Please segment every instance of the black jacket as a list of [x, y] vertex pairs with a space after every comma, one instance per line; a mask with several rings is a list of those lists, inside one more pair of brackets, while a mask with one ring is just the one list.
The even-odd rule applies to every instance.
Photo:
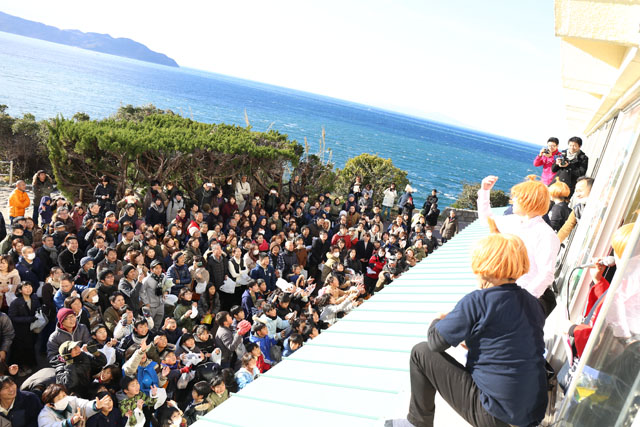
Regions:
[[61, 268], [63, 272], [68, 273], [74, 276], [77, 274], [80, 268], [80, 260], [84, 257], [84, 253], [79, 249], [75, 254], [71, 253], [67, 248], [59, 254], [58, 259], [58, 263]]
[[[552, 166], [552, 172], [557, 173], [557, 178], [568, 185], [572, 193], [574, 189], [577, 179], [587, 173], [588, 165], [588, 158], [585, 153], [580, 150], [574, 158], [568, 162], [568, 167], [560, 167], [555, 162]], [[561, 155], [566, 156], [567, 154], [567, 150], [563, 150]]]
[[364, 239], [357, 241], [355, 247], [358, 259], [366, 259], [368, 263], [368, 261], [371, 257], [373, 253], [374, 247], [373, 241], [371, 239], [368, 243], [365, 250]]
[[323, 243], [319, 237], [313, 241], [309, 262], [315, 266], [313, 267], [317, 267], [321, 262], [326, 260], [326, 255], [330, 248], [330, 240], [328, 239]]
[[548, 217], [550, 222], [550, 226], [552, 227], [554, 231], [558, 232], [568, 218], [571, 212], [571, 209], [566, 202], [562, 202], [553, 204], [553, 205], [548, 213]]
[[17, 341], [28, 339], [30, 344], [31, 339], [26, 336], [31, 334], [30, 325], [35, 319], [35, 313], [41, 305], [38, 297], [35, 294], [31, 296], [31, 308], [30, 310], [22, 296], [15, 299], [10, 305], [8, 314], [15, 330], [16, 338]]
[[77, 393], [80, 397], [87, 398], [87, 390], [92, 381], [92, 377], [98, 373], [107, 363], [106, 356], [102, 353], [98, 351], [91, 356], [83, 352], [75, 357], [71, 363], [61, 361], [55, 366], [56, 374], [56, 382], [65, 386], [68, 391]]
[[124, 427], [128, 421], [128, 417], [123, 417], [118, 407], [114, 404], [112, 411], [106, 416], [100, 411], [96, 414], [90, 417], [86, 422], [86, 427]]

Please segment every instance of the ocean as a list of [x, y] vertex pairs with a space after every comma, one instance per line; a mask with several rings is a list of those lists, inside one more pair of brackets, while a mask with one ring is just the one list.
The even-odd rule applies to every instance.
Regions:
[[244, 113], [245, 109], [254, 130], [276, 129], [301, 143], [307, 137], [311, 153], [317, 153], [323, 125], [326, 130], [326, 147], [332, 149], [335, 167], [343, 167], [348, 159], [365, 152], [392, 159], [394, 165], [407, 171], [411, 183], [418, 190], [414, 197], [420, 206], [433, 187], [438, 189], [441, 208], [452, 203], [462, 188], [462, 182], [479, 182], [485, 175], [494, 174], [500, 177], [496, 188], [507, 190], [530, 173], [538, 173], [531, 163], [540, 148], [531, 144], [481, 132], [383, 110], [350, 102], [193, 69], [163, 66], [0, 32], [0, 104], [8, 105], [8, 113], [14, 116], [32, 112], [38, 120], [60, 115], [70, 117], [77, 112], [84, 112], [94, 119], [107, 117], [115, 112], [119, 106], [152, 104], [200, 121], [245, 125]]

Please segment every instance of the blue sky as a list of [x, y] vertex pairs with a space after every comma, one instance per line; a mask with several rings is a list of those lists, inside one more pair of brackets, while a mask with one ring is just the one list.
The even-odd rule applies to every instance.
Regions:
[[567, 139], [562, 101], [560, 73], [560, 42], [554, 36], [553, 0], [475, 2], [471, 0], [423, 1], [345, 0], [307, 1], [203, 1], [177, 2], [161, 0], [96, 2], [72, 0], [61, 2], [20, 0], [11, 2], [0, 0], [1, 11], [62, 28], [107, 33], [115, 37], [129, 37], [174, 58], [180, 65], [325, 95], [418, 116], [444, 120], [489, 132], [535, 143], [544, 143], [551, 134]]

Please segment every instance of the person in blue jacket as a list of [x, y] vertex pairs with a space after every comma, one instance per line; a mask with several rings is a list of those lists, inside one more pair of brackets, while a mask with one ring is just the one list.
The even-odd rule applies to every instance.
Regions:
[[178, 295], [181, 289], [190, 285], [192, 280], [188, 267], [185, 262], [186, 258], [183, 252], [179, 251], [174, 254], [172, 258], [174, 263], [167, 269], [167, 276], [172, 279], [174, 284], [171, 288], [171, 294]]
[[265, 282], [269, 291], [273, 291], [276, 286], [276, 282], [277, 278], [273, 267], [269, 265], [270, 259], [268, 255], [264, 254], [265, 255], [261, 255], [260, 260], [254, 269], [252, 269], [250, 273], [250, 277], [254, 280], [263, 279]]
[[[545, 368], [543, 330], [545, 318], [542, 306], [538, 300], [514, 282], [530, 269], [526, 247], [521, 239], [514, 235], [494, 233], [478, 242], [472, 253], [472, 269], [480, 284], [480, 289], [464, 296], [450, 313], [442, 314], [433, 321], [428, 332], [428, 341], [416, 345], [411, 352], [410, 363], [411, 397], [407, 420], [387, 420], [384, 426], [433, 426], [435, 409], [434, 400], [437, 392], [469, 423], [475, 426], [535, 426], [543, 419], [547, 404], [547, 382]], [[460, 364], [444, 350], [462, 343], [468, 348], [466, 367]], [[498, 231], [493, 222], [492, 231]]]
[[263, 355], [266, 363], [273, 365], [280, 361], [278, 360], [272, 360], [271, 351], [272, 347], [279, 345], [276, 339], [269, 336], [267, 327], [264, 323], [256, 322], [252, 327], [252, 331], [249, 340], [254, 343], [258, 344]]

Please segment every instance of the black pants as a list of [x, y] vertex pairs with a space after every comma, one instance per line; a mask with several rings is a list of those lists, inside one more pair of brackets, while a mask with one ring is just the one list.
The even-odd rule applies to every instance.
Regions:
[[480, 392], [468, 371], [447, 353], [433, 352], [429, 350], [426, 342], [421, 342], [412, 349], [410, 364], [411, 398], [407, 420], [417, 427], [433, 427], [435, 407], [434, 399], [437, 391], [447, 403], [471, 425], [479, 427], [501, 427], [509, 425], [487, 413], [480, 401]]

